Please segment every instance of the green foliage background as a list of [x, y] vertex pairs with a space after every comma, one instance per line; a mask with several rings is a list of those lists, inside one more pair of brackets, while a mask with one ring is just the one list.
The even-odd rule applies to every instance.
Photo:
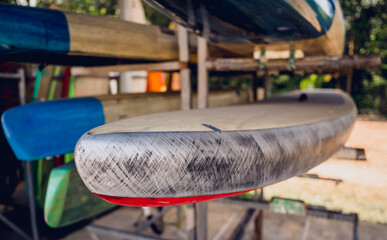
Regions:
[[[360, 109], [365, 108], [373, 109], [387, 115], [387, 101], [386, 97], [387, 85], [387, 15], [387, 5], [385, 0], [341, 0], [341, 4], [345, 18], [346, 24], [346, 44], [345, 55], [381, 54], [383, 65], [381, 69], [375, 70], [355, 70], [353, 76], [352, 95]], [[117, 17], [119, 13], [117, 0], [38, 0], [38, 6], [42, 7], [54, 3], [64, 10], [100, 15], [105, 15]], [[302, 87], [339, 87], [344, 88], [345, 84], [345, 77], [335, 76], [331, 76], [330, 82], [322, 81], [325, 76], [310, 75], [306, 77], [292, 76], [284, 76], [275, 77], [273, 93], [277, 93]], [[150, 23], [163, 26], [168, 26], [170, 20], [164, 16], [144, 3], [145, 14]], [[9, 2], [15, 2], [11, 0], [3, 0]]]
[[[79, 13], [85, 13], [95, 15], [118, 17], [120, 12], [117, 0], [38, 0], [37, 5], [39, 7], [46, 7], [51, 4], [55, 4], [59, 6], [63, 10], [71, 11]], [[167, 17], [160, 13], [155, 10], [146, 3], [142, 2], [144, 7], [145, 14], [148, 21], [153, 24], [168, 27], [170, 21]], [[15, 0], [6, 0], [12, 2]]]
[[[382, 59], [382, 68], [375, 70], [354, 70], [353, 75], [351, 93], [359, 109], [373, 109], [387, 116], [387, 14], [387, 6], [385, 0], [342, 0], [341, 4], [343, 11], [346, 24], [346, 39], [344, 55], [359, 55], [380, 54]], [[327, 76], [313, 74], [305, 77], [293, 76], [280, 76], [276, 78], [274, 82], [275, 86], [274, 91], [278, 93], [291, 90], [297, 88], [313, 88], [336, 87], [345, 89], [346, 76], [332, 76], [329, 82], [323, 80]]]
[[385, 0], [347, 0], [341, 2], [346, 22], [346, 54], [350, 53], [350, 42], [353, 41], [353, 52], [355, 55], [360, 54], [380, 54], [382, 58], [382, 69], [370, 71], [362, 70], [354, 70], [352, 94], [359, 108], [368, 108], [375, 109], [387, 116], [387, 101], [386, 97], [387, 85], [387, 5]]

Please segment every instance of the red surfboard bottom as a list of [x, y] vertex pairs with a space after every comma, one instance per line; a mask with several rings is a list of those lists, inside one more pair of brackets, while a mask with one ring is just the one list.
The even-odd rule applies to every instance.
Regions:
[[96, 193], [92, 193], [96, 196], [108, 202], [118, 205], [126, 206], [147, 207], [155, 207], [168, 206], [185, 204], [189, 204], [199, 202], [212, 200], [231, 196], [247, 192], [252, 190], [241, 191], [237, 192], [221, 194], [201, 196], [191, 197], [169, 198], [143, 198], [121, 197], [109, 196]]

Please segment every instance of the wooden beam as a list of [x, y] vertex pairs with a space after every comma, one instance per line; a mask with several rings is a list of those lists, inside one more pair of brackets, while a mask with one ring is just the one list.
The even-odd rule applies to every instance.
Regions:
[[186, 67], [184, 67], [180, 68], [181, 93], [181, 109], [183, 110], [187, 110], [192, 108], [192, 92], [191, 79], [190, 74], [191, 76], [190, 70], [188, 66], [189, 60], [189, 44], [188, 33], [186, 29], [182, 26], [178, 24], [178, 36], [179, 56], [179, 60], [181, 65], [186, 65]]
[[17, 73], [0, 73], [0, 78], [16, 79], [19, 79], [20, 78], [20, 74], [19, 72]]
[[[101, 101], [104, 109], [105, 116], [105, 120], [107, 123], [133, 117], [158, 113], [172, 111], [176, 111], [181, 109], [181, 102], [182, 100], [179, 92], [174, 92], [170, 93], [149, 93], [127, 94], [123, 94], [111, 96], [96, 96]], [[240, 89], [239, 91], [231, 90], [212, 91], [209, 95], [209, 107], [221, 107], [240, 104], [244, 104], [248, 103], [251, 95], [247, 88], [246, 90]], [[195, 94], [192, 96], [195, 101], [194, 107], [196, 107], [196, 103], [197, 95]]]
[[193, 204], [189, 204], [187, 205], [186, 214], [186, 223], [187, 239], [190, 240], [196, 240], [195, 220], [195, 212]]
[[351, 94], [352, 86], [352, 80], [353, 74], [353, 70], [351, 69], [352, 70], [348, 70], [346, 81], [346, 92], [349, 94]]
[[[208, 107], [209, 98], [208, 96], [209, 92], [208, 77], [208, 72], [206, 66], [206, 62], [208, 55], [208, 47], [207, 40], [203, 37], [198, 37], [198, 54], [197, 52], [198, 60], [198, 89], [197, 95], [198, 109], [203, 109]], [[196, 240], [207, 240], [207, 202], [202, 202], [200, 203], [196, 203], [194, 204], [196, 212]]]
[[19, 79], [18, 84], [19, 94], [20, 104], [22, 105], [26, 103], [26, 92], [27, 92], [26, 88], [26, 84], [25, 73], [24, 69], [20, 68], [19, 70], [18, 68]]
[[196, 240], [206, 240], [207, 238], [207, 216], [208, 206], [207, 202], [200, 202], [194, 204], [195, 208], [196, 228]]
[[258, 99], [257, 93], [258, 87], [258, 72], [254, 72], [253, 74], [252, 72], [252, 84], [253, 98], [253, 102], [256, 102]]
[[264, 99], [267, 99], [271, 97], [272, 87], [272, 79], [270, 75], [269, 75], [267, 71], [265, 71], [264, 76]]
[[198, 90], [198, 108], [200, 109], [207, 108], [208, 106], [208, 94], [209, 90], [208, 79], [208, 71], [206, 66], [206, 62], [208, 54], [208, 48], [207, 41], [206, 39], [202, 37], [198, 37]]
[[[381, 59], [380, 55], [370, 55], [368, 56], [354, 56], [332, 57], [325, 56], [323, 57], [309, 57], [295, 61], [295, 70], [304, 72], [305, 73], [315, 73], [313, 72], [325, 73], [346, 72], [350, 69], [373, 69], [381, 67]], [[258, 66], [258, 62], [251, 58], [241, 58], [237, 59], [231, 58], [226, 59], [221, 59], [211, 60], [206, 62], [207, 69], [213, 71], [240, 71], [253, 72], [257, 70]], [[273, 60], [266, 62], [265, 69], [268, 71], [277, 71], [279, 72], [290, 71], [289, 65], [287, 60]]]
[[138, 64], [118, 65], [111, 66], [95, 67], [74, 67], [71, 71], [73, 76], [83, 76], [88, 75], [86, 76], [106, 75], [110, 72], [114, 72], [137, 71], [142, 71], [140, 70], [149, 71], [178, 71], [182, 65], [177, 61], [165, 61], [167, 62], [153, 63]]

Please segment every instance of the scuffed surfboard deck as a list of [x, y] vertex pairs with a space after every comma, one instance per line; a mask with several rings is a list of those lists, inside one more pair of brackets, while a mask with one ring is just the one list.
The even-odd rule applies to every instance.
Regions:
[[75, 158], [77, 169], [82, 179], [91, 192], [103, 199], [116, 204], [136, 206], [158, 206], [188, 203], [223, 197], [266, 186], [303, 173], [324, 161], [341, 147], [349, 136], [356, 117], [356, 107], [348, 95], [338, 90], [315, 90], [313, 91], [297, 91], [257, 104], [199, 110], [181, 111], [157, 114], [129, 119], [111, 123], [93, 129], [84, 134], [78, 142], [75, 151]]
[[88, 190], [77, 173], [74, 162], [71, 162], [52, 170], [49, 178], [44, 207], [45, 220], [49, 226], [57, 228], [58, 227], [64, 227], [104, 212], [114, 207], [115, 206], [96, 197]]

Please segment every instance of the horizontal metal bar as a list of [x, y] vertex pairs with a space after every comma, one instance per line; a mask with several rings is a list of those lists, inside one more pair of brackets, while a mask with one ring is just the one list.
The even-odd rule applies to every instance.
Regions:
[[19, 73], [0, 73], [0, 78], [13, 79], [17, 79], [21, 78], [21, 74]]

